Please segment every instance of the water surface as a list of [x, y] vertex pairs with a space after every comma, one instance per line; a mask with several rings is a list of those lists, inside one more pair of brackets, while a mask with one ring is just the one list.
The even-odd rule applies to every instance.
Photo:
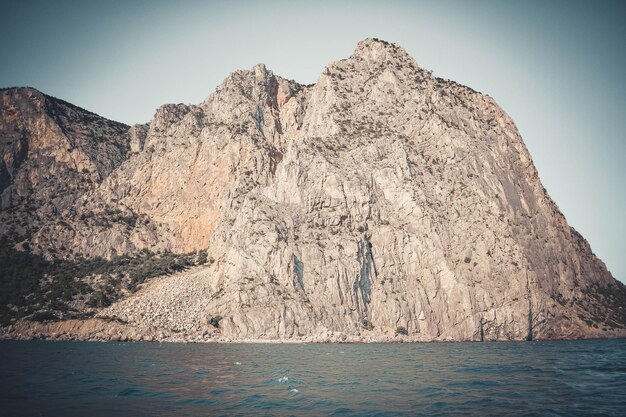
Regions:
[[18, 341], [0, 341], [0, 404], [3, 415], [79, 416], [178, 415], [400, 415], [560, 416], [626, 415], [626, 340], [607, 341], [571, 341], [549, 342], [321, 345], [231, 344], [178, 344]]

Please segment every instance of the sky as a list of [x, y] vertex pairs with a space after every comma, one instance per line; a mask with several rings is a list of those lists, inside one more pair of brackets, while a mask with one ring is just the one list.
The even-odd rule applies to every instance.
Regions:
[[230, 72], [263, 62], [278, 75], [304, 83], [314, 83], [327, 63], [350, 56], [359, 40], [373, 36], [401, 45], [424, 68], [432, 70], [436, 76], [452, 79], [493, 97], [515, 122], [531, 154], [546, 189], [571, 224], [589, 241], [593, 251], [603, 260], [616, 278], [626, 283], [626, 134], [626, 1], [452, 1], [223, 1], [25, 1], [0, 1], [0, 87], [30, 86], [109, 118], [130, 124], [150, 121], [157, 107], [165, 103], [200, 103]]

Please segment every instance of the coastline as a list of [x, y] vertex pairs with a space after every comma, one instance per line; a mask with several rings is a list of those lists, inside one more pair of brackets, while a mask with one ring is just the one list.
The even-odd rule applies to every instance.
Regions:
[[[76, 319], [54, 322], [42, 322], [20, 321], [10, 326], [0, 328], [0, 340], [49, 340], [72, 341], [127, 342], [177, 343], [270, 344], [360, 344], [380, 343], [384, 344], [407, 343], [451, 343], [472, 342], [481, 343], [476, 339], [428, 338], [418, 335], [397, 335], [368, 332], [356, 335], [329, 331], [314, 335], [298, 336], [291, 338], [236, 338], [224, 336], [217, 331], [212, 333], [193, 334], [177, 333], [170, 330], [134, 326], [118, 321], [99, 318]], [[576, 334], [558, 337], [536, 337], [534, 341], [577, 340], [610, 339], [626, 338], [626, 328], [617, 331], [594, 334]], [[514, 339], [492, 339], [486, 338], [485, 342], [525, 341], [524, 338]]]

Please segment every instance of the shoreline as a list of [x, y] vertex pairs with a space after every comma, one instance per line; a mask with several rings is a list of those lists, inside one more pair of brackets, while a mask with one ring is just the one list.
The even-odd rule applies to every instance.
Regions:
[[[6, 327], [0, 327], [0, 340], [26, 340], [117, 342], [173, 343], [240, 344], [392, 344], [415, 343], [465, 343], [526, 342], [525, 338], [511, 339], [484, 339], [486, 340], [444, 338], [430, 339], [416, 335], [397, 335], [368, 332], [364, 334], [347, 334], [340, 332], [327, 331], [320, 334], [285, 338], [240, 338], [224, 336], [217, 330], [212, 333], [205, 331], [201, 334], [177, 333], [167, 329], [146, 328], [98, 318], [77, 319], [55, 322], [39, 322], [21, 321]], [[558, 337], [543, 337], [539, 335], [533, 341], [605, 340], [626, 338], [626, 328], [609, 333], [595, 334], [574, 334]]]

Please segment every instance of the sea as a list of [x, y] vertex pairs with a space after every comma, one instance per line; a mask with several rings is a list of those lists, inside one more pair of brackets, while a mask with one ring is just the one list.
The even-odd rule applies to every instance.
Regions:
[[0, 341], [0, 415], [7, 416], [280, 416], [284, 415], [341, 416], [626, 416], [626, 340], [590, 340], [582, 341], [392, 344], [201, 344], [44, 341]]

